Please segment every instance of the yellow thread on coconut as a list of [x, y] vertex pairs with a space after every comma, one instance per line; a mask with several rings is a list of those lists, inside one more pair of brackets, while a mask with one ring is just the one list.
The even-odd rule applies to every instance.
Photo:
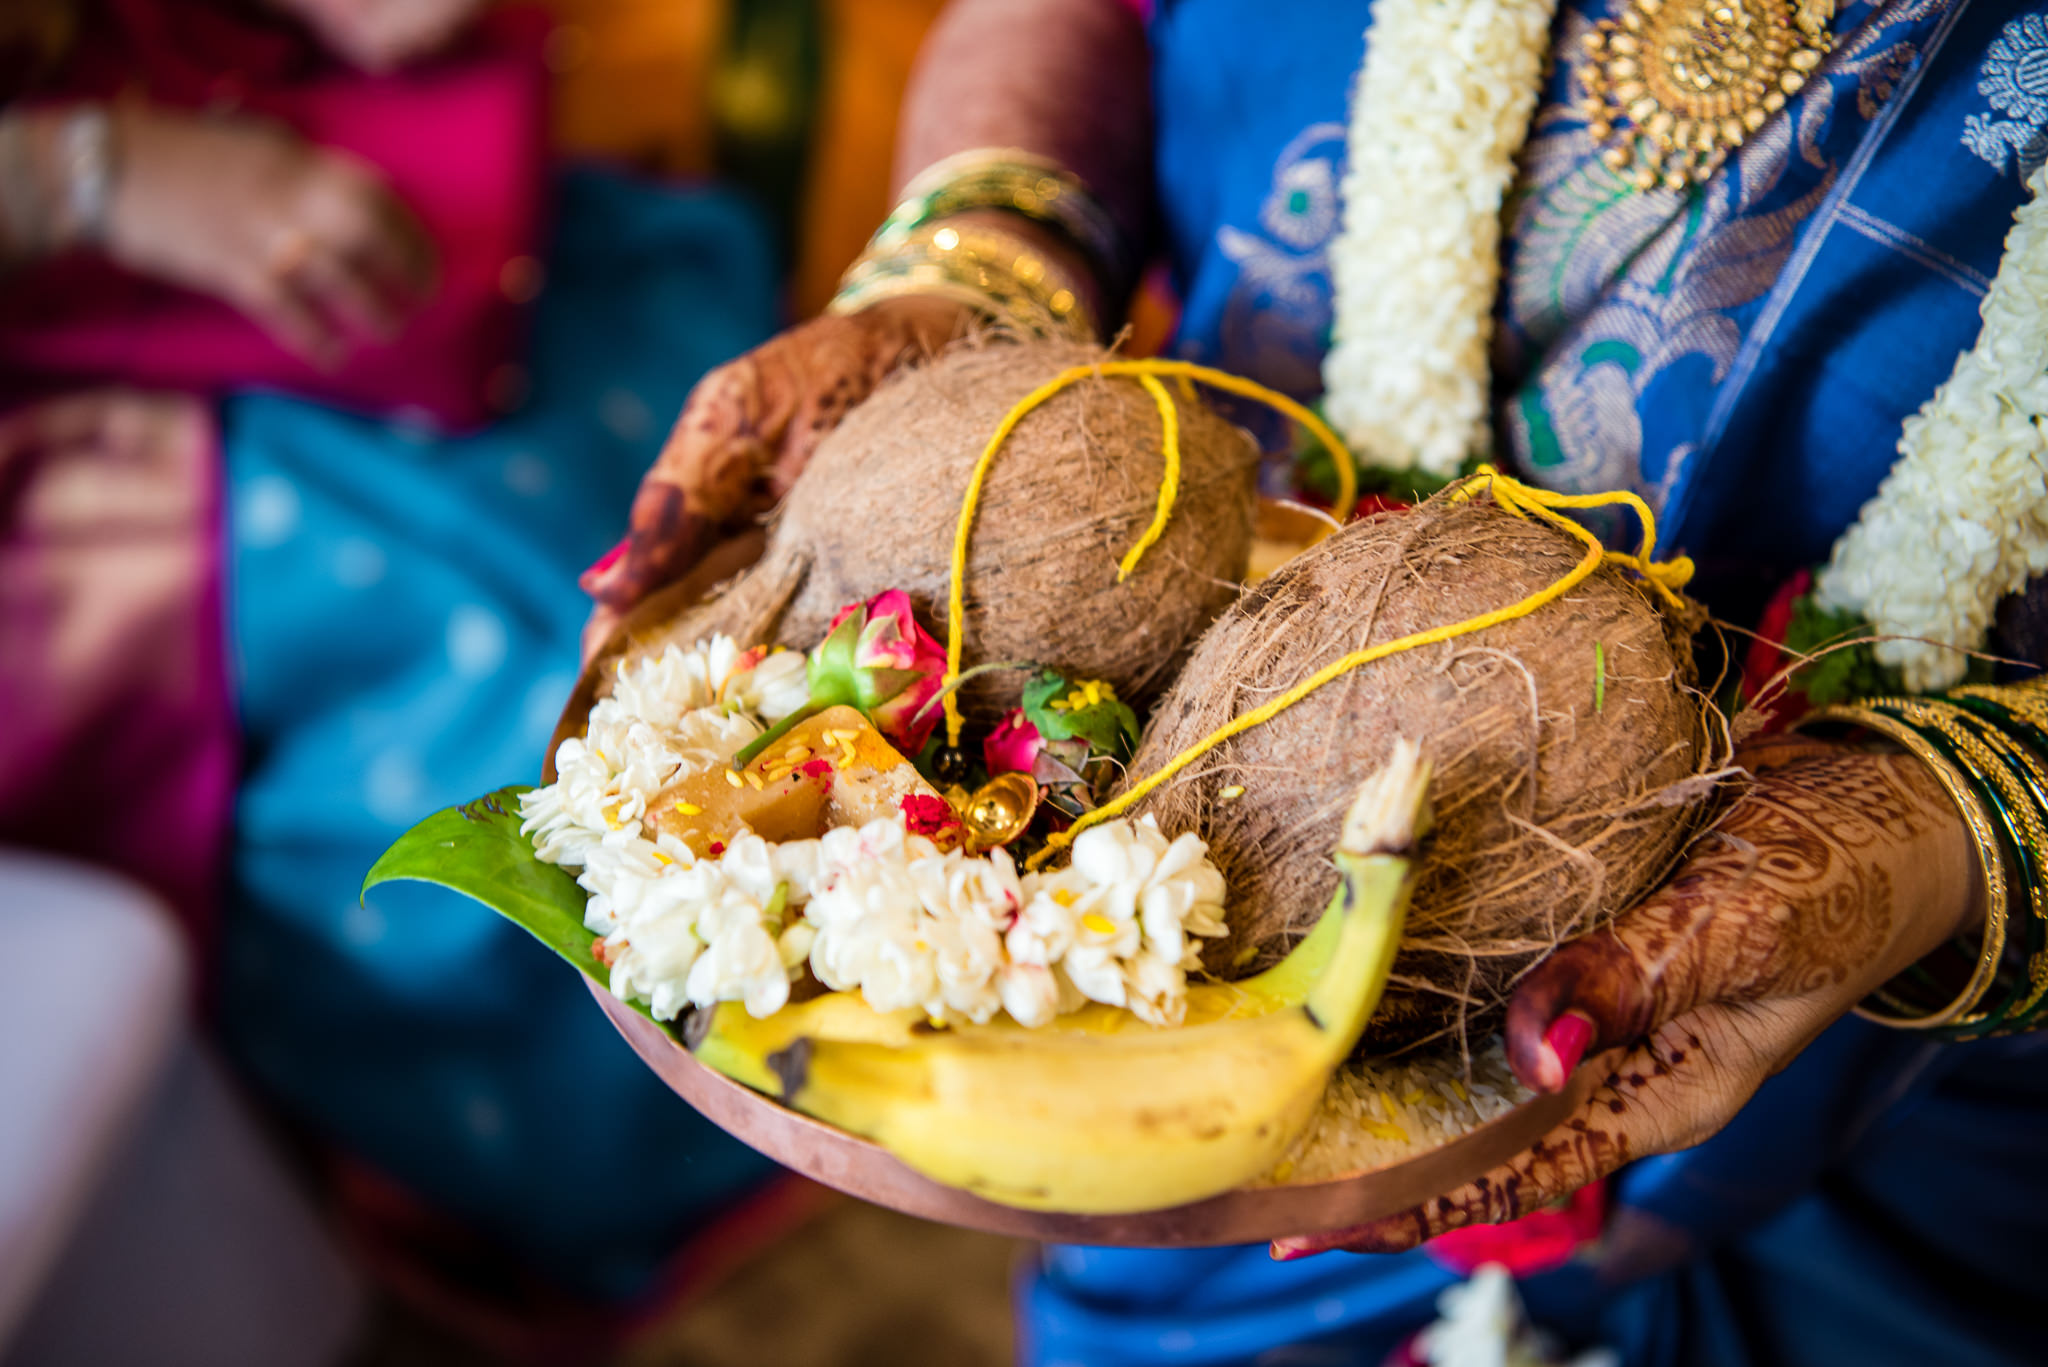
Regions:
[[1328, 425], [1311, 410], [1287, 396], [1243, 377], [1191, 362], [1152, 358], [1075, 366], [1062, 371], [1019, 400], [1000, 423], [982, 451], [971, 474], [958, 519], [951, 559], [947, 630], [947, 656], [942, 697], [949, 745], [957, 746], [965, 723], [956, 698], [963, 650], [964, 588], [970, 535], [986, 479], [999, 450], [1025, 416], [1063, 390], [1087, 378], [1136, 377], [1152, 397], [1162, 417], [1164, 470], [1158, 509], [1154, 521], [1120, 565], [1119, 583], [1129, 575], [1169, 521], [1179, 476], [1178, 416], [1157, 376], [1178, 377], [1185, 385], [1195, 381], [1266, 404], [1307, 429], [1331, 453], [1340, 489], [1331, 514], [1339, 524], [1348, 521], [1357, 499], [1357, 470], [1348, 449]]
[[[1465, 502], [1481, 492], [1490, 492], [1500, 507], [1520, 518], [1537, 517], [1577, 539], [1588, 548], [1580, 562], [1560, 579], [1510, 605], [1460, 621], [1421, 631], [1348, 654], [1330, 663], [1284, 693], [1209, 733], [1114, 799], [1077, 818], [1069, 828], [1052, 836], [1041, 850], [1025, 862], [1028, 870], [1039, 867], [1086, 829], [1122, 814], [1209, 751], [1280, 714], [1328, 683], [1356, 669], [1390, 655], [1474, 633], [1528, 615], [1568, 593], [1608, 561], [1635, 570], [1675, 608], [1682, 603], [1676, 591], [1690, 581], [1694, 566], [1687, 556], [1661, 562], [1651, 559], [1656, 536], [1655, 515], [1637, 495], [1624, 491], [1586, 495], [1558, 494], [1530, 486], [1485, 465], [1453, 488], [1451, 499]], [[1623, 505], [1635, 511], [1643, 528], [1639, 553], [1610, 552], [1592, 531], [1555, 510]]]
[[1118, 583], [1123, 582], [1134, 572], [1146, 551], [1159, 540], [1167, 525], [1178, 490], [1180, 471], [1178, 415], [1171, 398], [1155, 376], [1145, 373], [1139, 376], [1139, 382], [1152, 397], [1161, 416], [1163, 469], [1156, 513], [1152, 522], [1119, 564]]

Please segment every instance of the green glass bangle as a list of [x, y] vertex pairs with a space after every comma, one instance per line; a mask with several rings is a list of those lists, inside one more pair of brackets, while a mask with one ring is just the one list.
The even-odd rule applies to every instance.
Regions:
[[[1976, 733], [1965, 730], [1960, 707], [1930, 700], [1902, 698], [1865, 699], [1863, 706], [1890, 715], [1940, 750], [1968, 776], [1997, 820], [1999, 843], [2010, 866], [2025, 885], [2034, 920], [2042, 914], [2043, 885], [2035, 851], [2048, 843], [2039, 810], [2032, 805], [2022, 779]], [[2025, 997], [2029, 984], [2025, 975], [1996, 972], [1992, 986], [2003, 989], [1995, 1007], [1967, 1014], [1938, 1028], [1939, 1035], [1953, 1039], [1976, 1038], [1999, 1032]], [[2001, 968], [2012, 938], [2009, 927], [1999, 954]], [[2041, 843], [2030, 841], [2029, 833], [2041, 835]]]
[[2030, 912], [2019, 947], [2025, 955], [2026, 994], [2007, 1016], [2007, 1029], [2030, 1027], [2048, 1007], [2048, 888], [2039, 880], [2048, 864], [2048, 770], [2024, 738], [2009, 734], [1999, 721], [1974, 708], [1966, 706], [1959, 709], [1967, 723], [1976, 727], [1990, 746], [2005, 756], [2030, 793], [2035, 820], [2025, 829], [2034, 871], [2029, 886]]
[[[2028, 725], [2016, 736], [2008, 732], [1998, 712], [2010, 716], [2012, 711], [1981, 695], [1942, 702], [1958, 723], [1972, 729], [1990, 749], [2005, 760], [2008, 771], [2026, 791], [2020, 809], [2001, 814], [2021, 828], [2017, 833], [2023, 875], [2028, 879], [2029, 914], [2016, 941], [2009, 935], [2008, 946], [2019, 955], [2023, 965], [2017, 1002], [2012, 1003], [1994, 1033], [2008, 1033], [2031, 1026], [2048, 1006], [2048, 888], [2042, 881], [2044, 868], [2048, 868], [2048, 771], [2025, 739], [2033, 730]], [[1931, 707], [1933, 699], [1919, 706]]]
[[2000, 695], [2003, 691], [1981, 686], [1955, 689], [1947, 696], [1967, 710], [1989, 720], [2038, 754], [2048, 755], [2048, 707], [2032, 716]]
[[1096, 337], [1094, 320], [1070, 283], [1030, 251], [1017, 247], [996, 232], [966, 233], [942, 226], [932, 233], [919, 233], [885, 252], [864, 254], [847, 272], [828, 310], [840, 314], [856, 312], [881, 299], [914, 294], [951, 298], [991, 317], [1040, 335], [1061, 334], [1085, 341]]

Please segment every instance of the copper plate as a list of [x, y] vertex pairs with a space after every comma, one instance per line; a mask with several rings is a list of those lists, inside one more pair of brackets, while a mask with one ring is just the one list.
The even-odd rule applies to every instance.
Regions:
[[1274, 1238], [1338, 1229], [1393, 1214], [1456, 1188], [1514, 1156], [1560, 1123], [1590, 1092], [1601, 1071], [1598, 1059], [1582, 1067], [1560, 1094], [1538, 1097], [1448, 1143], [1394, 1164], [1329, 1180], [1236, 1190], [1181, 1207], [1143, 1213], [1087, 1216], [1022, 1210], [989, 1202], [921, 1176], [878, 1145], [784, 1107], [699, 1063], [669, 1031], [590, 982], [591, 993], [632, 1048], [677, 1094], [725, 1131], [799, 1174], [868, 1201], [906, 1214], [997, 1234], [1053, 1242], [1124, 1246], [1185, 1247], [1263, 1242]]
[[[1240, 1189], [1182, 1207], [1134, 1214], [1085, 1216], [1021, 1210], [989, 1202], [922, 1176], [873, 1143], [794, 1111], [700, 1064], [669, 1031], [589, 982], [590, 991], [635, 1052], [681, 1097], [725, 1131], [790, 1169], [849, 1194], [907, 1214], [993, 1233], [1029, 1239], [1102, 1245], [1180, 1247], [1248, 1243], [1351, 1226], [1404, 1210], [1470, 1181], [1520, 1152], [1564, 1120], [1592, 1089], [1601, 1062], [1588, 1061], [1560, 1094], [1536, 1098], [1442, 1146], [1383, 1167], [1324, 1181]], [[551, 740], [545, 781], [552, 781], [552, 754], [562, 738], [582, 732], [601, 672], [628, 649], [634, 636], [655, 629], [758, 559], [766, 540], [755, 531], [719, 546], [688, 576], [641, 604], [588, 663]], [[1272, 561], [1284, 559], [1284, 542], [1307, 545], [1328, 533], [1327, 521], [1299, 508], [1263, 501], [1260, 530]]]

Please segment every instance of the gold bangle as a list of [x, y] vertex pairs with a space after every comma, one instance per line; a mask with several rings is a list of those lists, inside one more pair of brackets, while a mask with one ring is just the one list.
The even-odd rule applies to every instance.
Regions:
[[1862, 705], [1830, 705], [1811, 710], [1792, 725], [1795, 731], [1830, 723], [1859, 727], [1890, 740], [1924, 763], [1931, 770], [1958, 811], [1976, 843], [1986, 905], [1986, 919], [1981, 952], [1971, 976], [1954, 1001], [1931, 1013], [1918, 1016], [1889, 1016], [1861, 1003], [1854, 1012], [1876, 1023], [1901, 1029], [1930, 1030], [1954, 1025], [1976, 1008], [1993, 984], [2004, 950], [2010, 893], [2003, 855], [1983, 799], [1973, 790], [1968, 776], [1906, 722]]
[[1099, 274], [1105, 299], [1121, 299], [1136, 277], [1135, 255], [1127, 238], [1103, 204], [1080, 179], [1053, 160], [1015, 147], [968, 149], [925, 167], [905, 186], [900, 201], [873, 235], [869, 249], [887, 252], [907, 240], [911, 234], [940, 219], [977, 209], [998, 209], [1013, 212], [1057, 230], [1073, 242]]
[[[2048, 769], [2026, 745], [2006, 734], [1992, 719], [1967, 709], [1957, 708], [1958, 719], [1972, 727], [1993, 750], [1999, 752], [2017, 772], [2033, 799], [2016, 811], [2032, 869], [2028, 890], [2030, 911], [2037, 925], [2048, 930]], [[2027, 954], [2027, 992], [2004, 1013], [2006, 1023], [2023, 1020], [2048, 996], [2048, 935], [2041, 935]]]
[[848, 270], [828, 311], [842, 314], [856, 312], [881, 299], [916, 294], [951, 298], [1025, 330], [1089, 340], [1095, 336], [1094, 321], [1081, 297], [1079, 283], [1020, 239], [995, 230], [937, 224], [923, 228], [885, 249], [872, 247]]
[[[1937, 732], [1955, 748], [1967, 768], [1995, 791], [1995, 802], [2010, 828], [2011, 840], [2020, 847], [2021, 873], [2025, 874], [2043, 851], [2048, 851], [2048, 830], [2044, 830], [2041, 814], [2023, 776], [2016, 772], [1979, 731], [1966, 723], [1967, 711], [1943, 699], [1894, 697], [1863, 700], [1866, 707], [1885, 710], [1915, 729]], [[2029, 911], [2038, 918], [2048, 914], [2047, 893], [2037, 878], [2028, 878]], [[1984, 1026], [1991, 1021], [1991, 1012], [1958, 1019], [1954, 1024], [1958, 1030]], [[2010, 1004], [1997, 1013], [2000, 1023], [2017, 1009]]]

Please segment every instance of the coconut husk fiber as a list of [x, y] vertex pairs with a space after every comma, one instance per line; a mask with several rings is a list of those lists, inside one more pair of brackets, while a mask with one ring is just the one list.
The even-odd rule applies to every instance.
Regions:
[[[1181, 478], [1171, 521], [1130, 578], [1117, 583], [1118, 564], [1154, 518], [1163, 466], [1160, 416], [1135, 379], [1110, 377], [1071, 386], [1027, 415], [1004, 444], [986, 481], [969, 546], [962, 664], [1028, 660], [1113, 684], [1120, 696], [1140, 706], [1165, 689], [1200, 633], [1233, 599], [1247, 567], [1255, 513], [1256, 446], [1185, 387], [1169, 385], [1180, 419]], [[1113, 357], [1096, 347], [991, 337], [971, 339], [889, 380], [824, 438], [775, 514], [762, 560], [709, 602], [635, 642], [636, 653], [722, 631], [738, 640], [808, 649], [822, 638], [839, 608], [895, 587], [907, 591], [923, 623], [943, 638], [955, 527], [974, 464], [1013, 404], [1064, 368]], [[965, 711], [984, 721], [1017, 702], [1025, 675], [1011, 671], [977, 677], [961, 690]]]
[[[1141, 804], [1167, 831], [1197, 831], [1230, 885], [1230, 936], [1209, 946], [1209, 968], [1233, 978], [1277, 959], [1322, 913], [1338, 879], [1329, 857], [1356, 786], [1387, 759], [1398, 736], [1417, 741], [1434, 766], [1431, 794], [1435, 817], [1390, 987], [1363, 1046], [1378, 1054], [1486, 1021], [1520, 973], [1564, 938], [1597, 927], [1661, 880], [1711, 802], [1724, 752], [1703, 699], [1691, 686], [1689, 632], [1624, 573], [1605, 567], [1566, 596], [1523, 618], [1366, 664], [1207, 755]], [[1378, 514], [1325, 539], [1252, 588], [1210, 629], [1153, 716], [1130, 772], [1144, 776], [1199, 739], [1352, 651], [1514, 603], [1565, 575], [1583, 556], [1583, 545], [1557, 529], [1512, 515], [1484, 499], [1459, 504], [1440, 497], [1408, 511]], [[1606, 673], [1596, 685], [1596, 642]]]

